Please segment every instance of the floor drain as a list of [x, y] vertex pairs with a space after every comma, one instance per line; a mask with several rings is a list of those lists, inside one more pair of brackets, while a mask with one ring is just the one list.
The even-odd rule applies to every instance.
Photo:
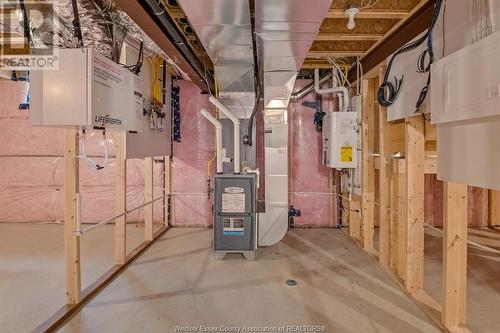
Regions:
[[284, 282], [289, 286], [295, 286], [299, 283], [297, 281], [292, 279], [289, 279]]

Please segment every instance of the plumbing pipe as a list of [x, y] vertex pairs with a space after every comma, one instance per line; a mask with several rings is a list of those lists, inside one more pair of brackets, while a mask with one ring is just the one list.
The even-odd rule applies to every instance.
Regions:
[[216, 172], [219, 174], [223, 173], [222, 154], [222, 124], [211, 114], [205, 109], [202, 109], [200, 113], [203, 116], [215, 126], [216, 132]]
[[80, 141], [80, 149], [82, 153], [83, 154], [77, 155], [78, 158], [82, 158], [88, 165], [98, 170], [105, 168], [108, 162], [108, 152], [107, 141], [105, 131], [103, 131], [103, 135], [104, 155], [104, 161], [102, 165], [99, 164], [94, 160], [89, 157], [86, 152], [85, 144], [86, 132], [85, 128], [83, 128], [82, 131], [82, 138]]
[[259, 189], [260, 185], [260, 172], [258, 168], [256, 169], [252, 169], [248, 167], [244, 167], [243, 170], [244, 173], [247, 174], [255, 174], [256, 176], [257, 189]]
[[210, 103], [216, 107], [227, 117], [233, 122], [234, 134], [233, 140], [234, 164], [234, 173], [239, 175], [240, 171], [240, 123], [239, 119], [232, 114], [221, 102], [211, 95], [209, 98]]
[[314, 83], [314, 88], [316, 93], [321, 95], [331, 93], [342, 93], [344, 96], [344, 101], [342, 109], [345, 112], [350, 110], [348, 89], [347, 88], [342, 86], [338, 87], [331, 88], [325, 89], [320, 89], [319, 82], [319, 69], [315, 68]]
[[[314, 90], [314, 82], [311, 82], [311, 83], [301, 89], [297, 91], [292, 93], [291, 96], [290, 100], [292, 101], [296, 101], [300, 100]], [[321, 87], [328, 82], [332, 77], [332, 73], [328, 73], [320, 79], [319, 82], [320, 87]]]

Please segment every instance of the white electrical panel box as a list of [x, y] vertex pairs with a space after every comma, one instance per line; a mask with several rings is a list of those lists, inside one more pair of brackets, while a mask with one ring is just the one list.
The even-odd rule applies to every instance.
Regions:
[[445, 123], [468, 120], [500, 115], [500, 31], [489, 36], [448, 56], [433, 64], [431, 68], [432, 77], [431, 94], [432, 122], [437, 123]]
[[91, 48], [84, 48], [80, 49], [60, 49], [59, 54], [59, 69], [51, 71], [47, 70], [33, 71], [30, 74], [31, 97], [30, 104], [32, 124], [48, 126], [89, 126], [119, 130], [137, 131], [141, 128], [140, 123], [143, 118], [142, 80], [124, 67], [101, 55]]
[[357, 112], [327, 112], [323, 119], [323, 164], [328, 167], [340, 169], [345, 168], [356, 168], [358, 156], [357, 152], [358, 148], [357, 119]]

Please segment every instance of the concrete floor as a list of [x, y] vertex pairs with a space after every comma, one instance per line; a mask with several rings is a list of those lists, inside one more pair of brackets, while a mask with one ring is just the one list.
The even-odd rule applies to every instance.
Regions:
[[[30, 332], [46, 320], [65, 304], [64, 249], [63, 226], [59, 224], [27, 223], [0, 223], [0, 332]], [[105, 225], [88, 232], [81, 238], [82, 286], [84, 288], [93, 282], [106, 271], [114, 265], [114, 225]], [[127, 227], [128, 250], [136, 247], [142, 242], [144, 229], [129, 223]]]
[[[468, 263], [466, 321], [467, 326], [473, 333], [495, 333], [500, 331], [500, 319], [498, 311], [500, 307], [500, 255], [468, 246]], [[424, 287], [425, 291], [435, 299], [440, 301], [442, 292], [442, 235], [435, 231], [426, 228], [425, 243], [425, 276]], [[500, 234], [490, 230], [486, 229], [479, 230], [475, 229], [469, 229], [468, 235], [469, 239], [475, 242], [495, 248], [500, 250]]]
[[[238, 255], [232, 256], [223, 261], [215, 261], [211, 254], [211, 229], [172, 229], [90, 303], [63, 328], [61, 332], [175, 332], [175, 326], [240, 326], [325, 325], [328, 332], [406, 332], [419, 332], [426, 333], [441, 332], [431, 322], [377, 267], [373, 260], [351, 242], [343, 231], [328, 229], [299, 229], [291, 231], [279, 245], [261, 250], [257, 262], [247, 262]], [[292, 288], [284, 283], [288, 279], [295, 279], [299, 284]]]
[[[62, 332], [98, 332], [102, 331], [125, 332], [173, 332], [175, 325], [278, 326], [289, 324], [326, 325], [329, 332], [439, 332], [414, 304], [410, 301], [391, 283], [366, 254], [352, 243], [344, 232], [331, 229], [299, 229], [289, 232], [284, 241], [277, 246], [260, 250], [258, 262], [247, 262], [235, 255], [222, 262], [213, 260], [211, 254], [211, 229], [172, 229], [65, 326]], [[64, 304], [64, 262], [63, 229], [61, 225], [49, 224], [9, 224], [0, 224], [0, 332], [29, 332], [45, 320]], [[497, 332], [500, 322], [497, 311], [500, 304], [500, 256], [469, 247], [467, 325], [475, 333]], [[113, 264], [113, 226], [104, 226], [82, 237], [82, 283], [85, 288]], [[441, 297], [442, 238], [436, 231], [426, 230], [425, 290], [438, 301]], [[489, 230], [472, 230], [468, 233], [471, 240], [500, 249], [500, 235]], [[128, 229], [129, 250], [141, 243], [144, 229], [129, 224]], [[299, 285], [290, 288], [283, 282], [287, 279], [296, 279]]]

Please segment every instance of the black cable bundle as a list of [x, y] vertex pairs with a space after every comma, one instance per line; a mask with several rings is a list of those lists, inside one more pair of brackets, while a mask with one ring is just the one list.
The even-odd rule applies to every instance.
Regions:
[[73, 13], [74, 19], [73, 17], [72, 23], [74, 30], [74, 34], [78, 41], [78, 45], [79, 47], [83, 47], [84, 46], [83, 39], [79, 17], [77, 2], [76, 0], [72, 0], [72, 5]]
[[[378, 102], [381, 106], [388, 107], [394, 103], [398, 95], [403, 83], [404, 75], [399, 79], [395, 76], [395, 82], [393, 83], [389, 81], [390, 72], [394, 61], [396, 57], [404, 53], [414, 50], [427, 41], [427, 47], [418, 58], [417, 65], [417, 71], [421, 73], [429, 73], [427, 82], [425, 87], [422, 89], [416, 104], [416, 110], [418, 111], [425, 100], [429, 87], [431, 79], [430, 74], [430, 68], [434, 58], [432, 39], [432, 34], [440, 14], [442, 2], [442, 0], [436, 0], [431, 24], [426, 32], [422, 37], [403, 46], [393, 55], [388, 64], [384, 79], [378, 90], [377, 97]], [[426, 67], [426, 60], [428, 57], [428, 63]], [[386, 97], [386, 90], [388, 94]]]

